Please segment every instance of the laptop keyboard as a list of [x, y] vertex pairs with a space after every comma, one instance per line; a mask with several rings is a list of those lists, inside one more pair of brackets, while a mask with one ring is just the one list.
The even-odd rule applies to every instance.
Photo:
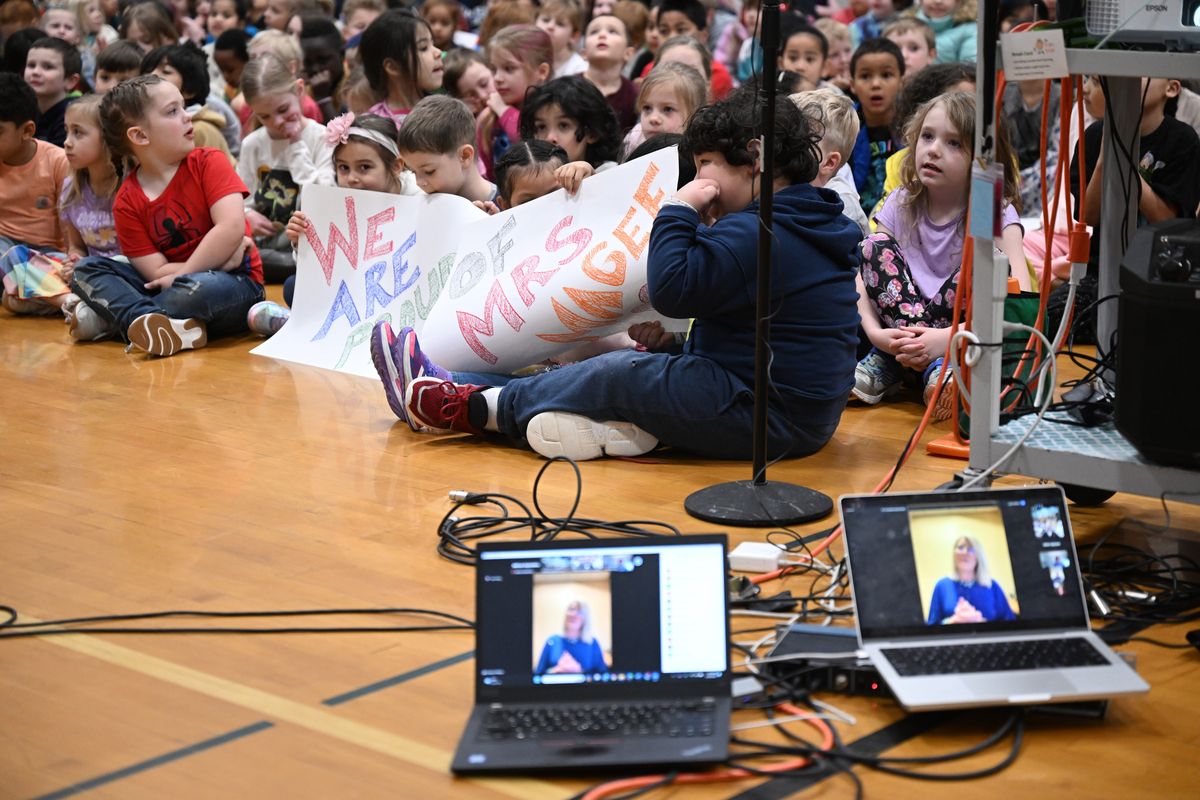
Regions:
[[1110, 663], [1090, 642], [1082, 638], [1046, 639], [930, 647], [888, 648], [881, 651], [901, 676], [913, 676], [1024, 670], [1067, 667], [1102, 666]]
[[621, 705], [571, 706], [491, 706], [479, 735], [481, 739], [496, 740], [513, 739], [518, 740], [586, 736], [648, 736], [693, 737], [713, 735], [716, 705], [712, 699], [663, 703], [644, 703]]

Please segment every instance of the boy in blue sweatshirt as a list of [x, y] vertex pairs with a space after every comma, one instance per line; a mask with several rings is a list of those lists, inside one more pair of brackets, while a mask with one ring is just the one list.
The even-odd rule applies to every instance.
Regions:
[[[616, 351], [534, 376], [520, 378], [446, 373], [423, 355], [410, 328], [395, 336], [385, 321], [376, 327], [370, 346], [391, 407], [412, 426], [470, 432], [499, 431], [548, 457], [563, 455], [579, 460], [604, 455], [641, 455], [660, 443], [706, 457], [749, 459], [752, 449], [759, 171], [754, 90], [742, 90], [729, 99], [695, 112], [680, 143], [681, 155], [694, 161], [698, 176], [662, 205], [649, 239], [648, 286], [651, 304], [668, 317], [695, 319], [682, 353]], [[820, 160], [815, 127], [790, 100], [781, 97], [776, 107], [771, 344], [773, 353], [768, 438], [771, 457], [808, 455], [818, 450], [833, 436], [854, 380], [858, 319], [854, 281], [859, 228], [842, 214], [843, 204], [833, 191], [811, 187]], [[652, 347], [666, 343], [642, 330], [630, 334]]]

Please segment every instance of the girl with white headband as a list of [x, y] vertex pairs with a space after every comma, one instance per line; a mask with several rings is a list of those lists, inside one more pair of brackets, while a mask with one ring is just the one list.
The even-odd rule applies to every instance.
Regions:
[[333, 148], [327, 144], [325, 126], [303, 115], [300, 102], [304, 90], [303, 81], [296, 79], [282, 60], [270, 54], [263, 54], [246, 65], [241, 80], [241, 88], [245, 99], [261, 126], [245, 138], [236, 171], [251, 192], [245, 201], [246, 215], [263, 258], [265, 281], [279, 283], [295, 272], [295, 262], [291, 246], [283, 232], [297, 204], [301, 187], [307, 184], [333, 185], [334, 181], [332, 164]]
[[[414, 183], [410, 188], [402, 178], [403, 164], [400, 158], [396, 140], [397, 128], [391, 119], [372, 114], [355, 115], [348, 113], [329, 121], [325, 131], [325, 142], [332, 152], [336, 185], [343, 188], [399, 194], [413, 194], [418, 191]], [[248, 324], [251, 330], [266, 337], [276, 332], [288, 318], [289, 311], [275, 302], [265, 301], [252, 306], [248, 315]], [[309, 225], [309, 218], [298, 209], [290, 217], [285, 233], [293, 249]], [[294, 277], [284, 283], [284, 297], [290, 306]]]

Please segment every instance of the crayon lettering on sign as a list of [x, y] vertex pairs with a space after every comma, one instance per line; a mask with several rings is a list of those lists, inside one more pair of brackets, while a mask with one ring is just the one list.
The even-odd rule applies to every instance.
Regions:
[[516, 223], [515, 217], [509, 216], [499, 231], [488, 240], [488, 247], [492, 262], [493, 275], [498, 276], [504, 272], [504, 256], [513, 246], [513, 241], [510, 234]]
[[363, 256], [364, 260], [387, 255], [393, 251], [393, 240], [382, 241], [382, 234], [379, 230], [379, 225], [392, 222], [395, 217], [395, 208], [392, 207], [368, 217]]
[[554, 274], [558, 272], [559, 268], [537, 271], [539, 257], [535, 255], [527, 258], [515, 267], [512, 273], [512, 278], [519, 296], [527, 308], [532, 307], [535, 299], [533, 294], [529, 287], [530, 282], [545, 286]]
[[662, 189], [657, 190], [654, 195], [650, 195], [649, 190], [650, 185], [659, 172], [658, 166], [652, 163], [648, 167], [634, 195], [635, 202], [643, 208], [652, 218], [657, 216], [664, 194]]
[[457, 299], [467, 294], [485, 277], [487, 266], [483, 253], [476, 251], [464, 256], [459, 262], [450, 281], [449, 294], [451, 298]]
[[364, 317], [372, 318], [376, 312], [375, 306], [378, 305], [380, 309], [386, 308], [395, 297], [381, 287], [379, 282], [387, 267], [387, 262], [380, 261], [370, 266], [364, 273], [365, 305]]
[[394, 283], [393, 298], [398, 297], [415, 283], [421, 275], [420, 267], [413, 266], [411, 276], [405, 281], [404, 277], [409, 271], [409, 263], [404, 257], [416, 244], [417, 238], [415, 230], [394, 253], [392, 259], [392, 263], [394, 275]]
[[585, 250], [592, 237], [592, 231], [586, 228], [574, 231], [559, 240], [558, 236], [563, 230], [572, 224], [573, 217], [568, 215], [558, 222], [552, 229], [547, 238], [545, 248], [548, 252], [553, 253], [570, 245], [574, 245], [573, 252], [558, 261], [559, 265], [565, 265], [576, 258], [579, 254]]
[[520, 331], [524, 324], [524, 320], [508, 300], [498, 280], [496, 280], [489, 291], [486, 299], [482, 318], [460, 310], [456, 312], [458, 325], [463, 338], [471, 349], [480, 359], [489, 364], [496, 364], [499, 358], [485, 346], [480, 339], [480, 335], [490, 337], [495, 335], [494, 312], [498, 309], [505, 320], [514, 331]]
[[327, 285], [331, 285], [331, 280], [336, 249], [341, 249], [351, 266], [356, 269], [358, 265], [358, 234], [355, 203], [353, 197], [346, 197], [344, 201], [348, 234], [343, 234], [334, 223], [330, 221], [327, 245], [322, 244], [314, 226], [310, 224], [305, 231], [307, 240], [322, 269]]
[[341, 281], [338, 288], [334, 301], [321, 327], [313, 337], [311, 341], [318, 341], [324, 339], [337, 319], [344, 317], [352, 328], [362, 320], [360, 314], [348, 287], [345, 281]]
[[599, 283], [611, 286], [620, 286], [624, 284], [627, 268], [627, 264], [624, 252], [615, 249], [609, 252], [605, 260], [611, 264], [611, 269], [605, 270], [594, 263], [596, 256], [607, 247], [607, 242], [601, 241], [587, 255], [583, 263], [583, 273]]

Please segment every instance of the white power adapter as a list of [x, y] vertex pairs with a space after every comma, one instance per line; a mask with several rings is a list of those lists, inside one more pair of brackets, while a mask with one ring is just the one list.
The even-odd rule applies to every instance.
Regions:
[[728, 556], [731, 570], [738, 572], [764, 573], [771, 572], [780, 568], [782, 558], [787, 554], [782, 549], [768, 542], [742, 542]]

